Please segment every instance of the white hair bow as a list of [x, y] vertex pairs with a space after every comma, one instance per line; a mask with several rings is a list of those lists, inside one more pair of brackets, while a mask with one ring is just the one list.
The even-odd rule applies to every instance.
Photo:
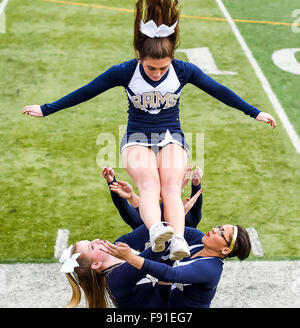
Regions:
[[157, 38], [163, 37], [167, 37], [175, 32], [176, 24], [177, 26], [178, 21], [175, 22], [172, 26], [168, 26], [164, 24], [163, 24], [158, 27], [154, 21], [152, 20], [151, 20], [146, 23], [144, 23], [141, 19], [140, 26], [140, 31], [144, 34], [151, 38], [159, 37]]
[[73, 246], [72, 244], [68, 249], [65, 249], [61, 256], [59, 260], [59, 262], [63, 264], [60, 271], [61, 272], [65, 273], [69, 273], [74, 272], [74, 268], [79, 266], [78, 262], [76, 260], [80, 255], [82, 253], [76, 253], [72, 255], [71, 254]]

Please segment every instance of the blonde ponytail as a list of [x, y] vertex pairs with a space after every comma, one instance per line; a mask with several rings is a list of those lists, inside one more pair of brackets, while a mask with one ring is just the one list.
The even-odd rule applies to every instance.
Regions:
[[[87, 304], [88, 308], [105, 308], [109, 307], [113, 304], [115, 307], [114, 299], [107, 285], [106, 276], [101, 271], [93, 270], [91, 267], [91, 263], [82, 253], [77, 259], [79, 266], [74, 268], [73, 276], [71, 273], [66, 273], [66, 276], [72, 288], [72, 296], [70, 302], [64, 307], [69, 308], [73, 308], [78, 306], [81, 300], [81, 289], [83, 290]], [[76, 253], [76, 243], [72, 250], [72, 254]]]
[[73, 308], [77, 307], [81, 300], [81, 291], [79, 286], [76, 281], [73, 277], [71, 273], [67, 273], [65, 274], [72, 288], [72, 297], [68, 304], [64, 307], [67, 308]]

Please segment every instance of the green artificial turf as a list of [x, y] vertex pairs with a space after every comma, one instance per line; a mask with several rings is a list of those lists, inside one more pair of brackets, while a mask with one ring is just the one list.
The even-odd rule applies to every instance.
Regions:
[[[264, 24], [238, 23], [237, 21], [237, 25], [247, 44], [253, 53], [254, 56], [267, 78], [272, 88], [298, 134], [300, 134], [300, 106], [299, 102], [300, 86], [300, 75], [284, 71], [275, 64], [272, 59], [272, 54], [276, 51], [281, 49], [294, 48], [300, 49], [300, 33], [293, 33], [292, 26]], [[224, 3], [229, 11], [233, 19], [241, 19], [263, 21], [280, 22], [293, 24], [297, 18], [292, 16], [294, 11], [299, 7], [299, 1], [295, 0], [287, 0], [283, 1], [277, 0], [267, 0], [263, 1], [255, 0], [251, 1], [251, 6], [249, 9], [249, 2], [237, 0], [225, 0]], [[296, 58], [300, 64], [300, 51], [296, 53]]]

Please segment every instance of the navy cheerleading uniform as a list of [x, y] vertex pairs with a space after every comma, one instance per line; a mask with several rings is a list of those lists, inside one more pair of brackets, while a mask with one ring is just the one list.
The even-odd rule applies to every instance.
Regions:
[[[103, 271], [106, 278], [110, 293], [119, 308], [164, 308], [168, 307], [168, 299], [169, 287], [160, 285], [158, 283], [158, 279], [149, 274], [143, 270], [137, 269], [126, 262], [117, 264]], [[128, 244], [133, 250], [140, 250], [139, 256], [140, 256], [154, 263], [157, 261], [163, 261], [173, 264], [173, 261], [169, 260], [169, 251], [168, 249], [161, 252], [153, 252], [151, 246], [145, 249], [145, 245], [149, 240], [149, 231], [145, 225], [141, 225], [133, 231], [118, 238], [114, 243], [121, 242]], [[190, 228], [186, 228], [185, 233], [186, 240], [192, 245], [191, 248], [195, 251], [199, 245], [195, 245], [199, 242], [199, 235], [202, 239], [203, 234], [198, 230]]]
[[[135, 268], [126, 262], [111, 267], [103, 271], [106, 278], [110, 293], [113, 297], [118, 308], [158, 308], [167, 307], [167, 304], [163, 302], [160, 292], [159, 286], [156, 284], [157, 280], [152, 277], [147, 276], [144, 272]], [[162, 253], [156, 253], [152, 252], [151, 248], [149, 248], [140, 253], [140, 256], [154, 260], [159, 260]], [[122, 241], [124, 240], [121, 236], [118, 241]], [[139, 230], [135, 233], [139, 234]]]
[[[223, 269], [223, 260], [218, 257], [207, 257], [197, 256], [193, 258], [190, 257], [175, 262], [173, 267], [166, 264], [145, 259], [141, 271], [149, 274], [160, 280], [171, 282], [173, 283], [168, 298], [168, 307], [173, 308], [209, 308], [212, 300], [215, 295], [216, 291]], [[201, 248], [197, 250], [198, 252]]]
[[154, 151], [158, 150], [165, 145], [169, 143], [174, 143], [183, 146], [188, 153], [188, 146], [181, 128], [179, 117], [179, 106], [180, 96], [183, 88], [187, 83], [191, 83], [217, 99], [227, 105], [242, 111], [247, 115], [256, 118], [261, 111], [249, 104], [231, 90], [217, 82], [203, 72], [200, 68], [193, 64], [176, 59], [173, 59], [168, 70], [159, 81], [153, 81], [146, 74], [141, 63], [136, 58], [115, 66], [113, 66], [86, 85], [74, 91], [54, 102], [42, 105], [41, 109], [44, 116], [54, 113], [62, 109], [74, 106], [90, 99], [114, 87], [119, 86], [124, 87], [128, 100], [128, 122], [127, 129], [122, 139], [120, 146], [120, 151], [131, 145], [141, 145], [152, 147]]
[[[191, 254], [189, 258], [185, 258], [180, 261], [171, 261], [168, 256], [168, 247], [158, 260], [159, 256], [155, 256], [150, 247], [141, 253], [146, 252], [147, 256], [141, 255], [145, 258], [140, 277], [144, 275], [149, 274], [157, 280], [173, 283], [171, 287], [162, 287], [158, 285], [152, 287], [157, 289], [151, 289], [151, 284], [147, 285], [147, 291], [153, 295], [153, 302], [157, 302], [158, 306], [173, 308], [209, 308], [212, 300], [215, 295], [221, 276], [223, 269], [223, 260], [218, 257], [209, 257], [195, 256], [204, 246], [201, 241], [205, 233], [193, 228], [185, 227], [184, 239], [188, 242]], [[135, 249], [143, 249], [146, 241], [149, 241], [149, 234], [146, 227], [142, 225], [130, 233], [121, 237], [117, 240], [126, 243], [131, 247]], [[145, 291], [139, 288], [141, 294]]]

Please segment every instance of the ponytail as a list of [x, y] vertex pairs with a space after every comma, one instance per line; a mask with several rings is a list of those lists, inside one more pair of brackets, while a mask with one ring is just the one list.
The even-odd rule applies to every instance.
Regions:
[[164, 24], [171, 27], [176, 21], [179, 22], [179, 9], [177, 8], [178, 0], [138, 0], [136, 3], [134, 30], [134, 39], [133, 44], [137, 56], [142, 60], [148, 57], [155, 59], [160, 59], [168, 57], [173, 59], [176, 48], [179, 46], [179, 27], [177, 23], [174, 33], [167, 37], [151, 38], [143, 34], [140, 30], [140, 22], [142, 21], [145, 23], [151, 20], [155, 22], [157, 26]]
[[72, 297], [68, 304], [64, 307], [69, 308], [73, 308], [77, 307], [80, 302], [81, 298], [81, 293], [80, 288], [76, 281], [73, 277], [71, 273], [67, 273], [65, 274], [72, 288]]
[[[74, 274], [66, 273], [66, 276], [72, 288], [72, 296], [70, 302], [64, 307], [69, 308], [73, 308], [78, 306], [81, 300], [81, 289], [83, 290], [87, 304], [88, 308], [105, 308], [109, 307], [112, 302], [114, 306], [115, 305], [110, 291], [107, 285], [106, 276], [101, 271], [93, 270], [91, 267], [91, 263], [81, 254], [77, 259], [79, 266], [74, 268]], [[76, 253], [76, 244], [73, 248], [72, 253]]]

